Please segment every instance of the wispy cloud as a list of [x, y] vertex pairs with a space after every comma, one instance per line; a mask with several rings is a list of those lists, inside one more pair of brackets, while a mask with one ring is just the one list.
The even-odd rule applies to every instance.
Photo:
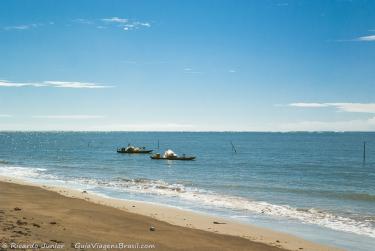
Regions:
[[0, 118], [9, 118], [14, 116], [7, 114], [0, 114]]
[[2, 28], [5, 30], [25, 30], [30, 28], [32, 26], [26, 25], [19, 25], [15, 26], [9, 26]]
[[191, 68], [188, 67], [183, 69], [185, 73], [194, 74], [201, 74], [204, 72], [194, 70]]
[[375, 131], [375, 117], [367, 119], [348, 120], [338, 121], [304, 121], [292, 123], [280, 124], [276, 130], [283, 131]]
[[[65, 26], [80, 25], [89, 25], [98, 29], [104, 29], [112, 27], [120, 29], [126, 31], [137, 30], [143, 28], [150, 28], [152, 23], [145, 21], [141, 21], [133, 19], [122, 18], [118, 17], [107, 17], [109, 18], [94, 19], [78, 18], [70, 20], [70, 22]], [[52, 22], [21, 24], [0, 27], [0, 30], [9, 31], [22, 31], [34, 29], [49, 25], [53, 25], [56, 23], [51, 21]]]
[[313, 109], [332, 108], [336, 110], [341, 112], [354, 113], [367, 113], [370, 117], [366, 119], [343, 120], [339, 121], [320, 121], [312, 120], [281, 124], [278, 126], [278, 130], [283, 131], [371, 131], [375, 130], [375, 118], [373, 114], [375, 114], [375, 103], [308, 103], [302, 102], [300, 103], [294, 103], [288, 104], [288, 106], [301, 108], [306, 109]]
[[356, 39], [354, 40], [359, 41], [368, 42], [375, 41], [375, 35], [367, 35], [369, 36], [365, 36], [359, 37]]
[[74, 120], [79, 120], [96, 119], [100, 119], [105, 118], [105, 116], [95, 115], [35, 115], [31, 117], [37, 119], [60, 119], [65, 120], [63, 119]]
[[168, 123], [148, 123], [146, 124], [113, 124], [94, 126], [90, 128], [90, 130], [97, 131], [190, 131], [195, 129], [195, 126], [190, 124]]
[[[350, 39], [343, 39], [331, 40], [329, 41], [340, 42], [375, 42], [375, 35], [365, 35], [367, 36], [362, 36]], [[369, 31], [373, 31], [375, 30], [371, 30]]]
[[289, 3], [285, 3], [287, 2], [283, 3], [277, 3], [276, 5], [280, 7], [285, 7], [289, 6]]
[[93, 25], [95, 24], [96, 29], [105, 29], [111, 27], [117, 28], [120, 29], [127, 31], [133, 30], [137, 30], [141, 28], [147, 28], [151, 27], [151, 26], [150, 22], [141, 21], [129, 19], [127, 18], [113, 17], [109, 17], [107, 18], [95, 19], [89, 20], [91, 19], [76, 18], [78, 19], [71, 20], [75, 23], [86, 25]]
[[288, 105], [291, 106], [296, 107], [311, 108], [328, 107], [327, 103], [292, 103]]
[[375, 103], [292, 103], [288, 105], [293, 107], [310, 108], [317, 108], [328, 107], [332, 107], [340, 111], [346, 112], [365, 113], [375, 113]]
[[24, 24], [11, 26], [7, 26], [3, 27], [3, 30], [8, 31], [14, 30], [18, 31], [34, 29], [47, 25], [52, 25], [55, 23], [53, 22], [48, 22], [46, 23], [40, 23]]
[[129, 20], [124, 18], [114, 17], [109, 17], [111, 18], [106, 18], [100, 19], [105, 22], [116, 23], [128, 23]]
[[44, 81], [43, 83], [47, 85], [45, 86], [49, 86], [59, 88], [86, 88], [91, 89], [106, 88], [110, 88], [114, 86], [111, 86], [94, 83], [86, 82], [75, 82], [57, 81]]
[[82, 18], [79, 18], [71, 20], [76, 23], [83, 24], [94, 24], [94, 21]]
[[[79, 121], [68, 121], [69, 119], [73, 119], [75, 118], [53, 118], [56, 115], [52, 115], [53, 117], [51, 118], [39, 118], [41, 123], [34, 123], [27, 125], [23, 123], [15, 123], [11, 124], [7, 123], [0, 123], [0, 131], [68, 131], [196, 131], [199, 129], [192, 125], [187, 124], [169, 123], [162, 123], [128, 124], [103, 124], [103, 120], [97, 121], [88, 120], [81, 114], [82, 118], [78, 118], [78, 115], [73, 115], [77, 117], [75, 119], [82, 119]], [[72, 115], [68, 115], [71, 117]], [[66, 121], [62, 120], [65, 119]]]
[[151, 26], [150, 22], [139, 21], [135, 20], [131, 20], [126, 18], [113, 17], [110, 17], [106, 18], [102, 18], [101, 20], [104, 26], [105, 25], [109, 25], [120, 28], [123, 30], [127, 31], [140, 29], [141, 28], [147, 28], [151, 27]]
[[0, 87], [45, 87], [62, 88], [66, 88], [87, 89], [93, 89], [110, 88], [114, 86], [105, 85], [96, 83], [88, 82], [81, 82], [73, 81], [75, 82], [61, 81], [54, 81], [32, 82], [23, 83], [17, 82], [12, 82], [4, 80], [0, 80]]

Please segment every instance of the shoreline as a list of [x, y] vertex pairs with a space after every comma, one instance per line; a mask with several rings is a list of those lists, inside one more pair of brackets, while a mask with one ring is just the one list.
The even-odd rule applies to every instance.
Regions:
[[42, 189], [46, 191], [50, 191], [68, 198], [77, 199], [94, 204], [114, 208], [133, 215], [134, 217], [148, 217], [152, 219], [173, 225], [173, 226], [196, 230], [201, 230], [216, 235], [222, 235], [242, 238], [255, 243], [263, 244], [270, 247], [274, 247], [289, 250], [319, 251], [336, 250], [343, 250], [335, 247], [331, 247], [305, 240], [299, 237], [265, 228], [221, 218], [210, 215], [182, 209], [166, 205], [154, 203], [110, 198], [86, 192], [58, 186], [42, 185], [18, 179], [11, 178], [4, 176], [0, 176], [0, 183], [10, 183], [25, 186], [29, 186]]

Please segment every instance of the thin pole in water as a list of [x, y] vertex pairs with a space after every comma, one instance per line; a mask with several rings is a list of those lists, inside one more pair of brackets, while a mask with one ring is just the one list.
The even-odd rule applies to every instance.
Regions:
[[367, 162], [366, 161], [366, 141], [364, 141], [363, 144], [363, 163]]
[[232, 146], [232, 150], [236, 153], [237, 153], [236, 149], [233, 143], [232, 142], [231, 140], [230, 142]]
[[159, 150], [160, 147], [159, 140], [158, 138], [158, 142], [157, 149]]

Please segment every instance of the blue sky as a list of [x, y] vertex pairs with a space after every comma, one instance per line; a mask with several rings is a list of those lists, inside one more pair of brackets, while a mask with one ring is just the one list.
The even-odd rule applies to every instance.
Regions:
[[350, 130], [375, 131], [375, 1], [332, 1], [158, 1], [68, 1], [32, 1], [2, 0], [0, 4], [0, 130], [142, 130], [191, 131], [273, 131], [326, 130], [345, 131]]

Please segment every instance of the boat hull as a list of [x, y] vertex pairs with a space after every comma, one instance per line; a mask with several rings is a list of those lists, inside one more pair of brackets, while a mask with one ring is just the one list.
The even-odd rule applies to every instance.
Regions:
[[145, 150], [133, 151], [129, 151], [117, 150], [118, 153], [133, 154], [147, 154], [152, 152], [154, 150]]
[[190, 156], [192, 157], [170, 157], [166, 158], [164, 157], [150, 156], [151, 159], [158, 160], [175, 160], [190, 161], [195, 159], [197, 157]]

